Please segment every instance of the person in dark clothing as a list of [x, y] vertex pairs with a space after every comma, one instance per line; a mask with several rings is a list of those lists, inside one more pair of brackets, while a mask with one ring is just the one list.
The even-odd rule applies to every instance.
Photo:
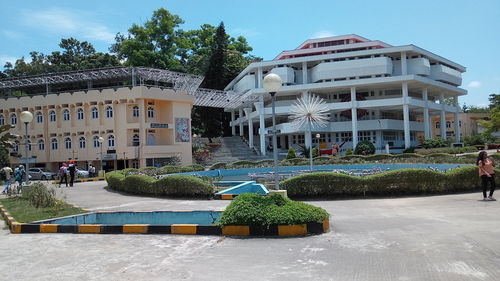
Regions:
[[[481, 151], [478, 156], [476, 164], [479, 168], [479, 176], [481, 177], [483, 189], [483, 200], [486, 201], [497, 201], [493, 196], [496, 187], [495, 180], [495, 163], [492, 158], [488, 157], [487, 151]], [[487, 191], [488, 181], [490, 184], [490, 190], [488, 198], [487, 196]]]
[[76, 165], [74, 160], [70, 160], [70, 163], [68, 169], [70, 176], [70, 187], [73, 187], [74, 181], [76, 170]]
[[59, 171], [60, 182], [59, 183], [59, 187], [61, 187], [61, 184], [63, 183], [63, 179], [66, 185], [67, 188], [68, 186], [68, 180], [67, 176], [68, 170], [67, 170], [68, 168], [66, 163], [63, 163], [60, 168]]

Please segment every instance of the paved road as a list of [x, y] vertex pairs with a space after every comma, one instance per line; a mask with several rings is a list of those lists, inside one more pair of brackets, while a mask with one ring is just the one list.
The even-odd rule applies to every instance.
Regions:
[[[31, 234], [13, 235], [0, 229], [0, 280], [306, 280], [484, 280], [500, 280], [500, 202], [478, 202], [481, 195], [476, 193], [442, 196], [389, 199], [378, 199], [308, 202], [327, 209], [332, 215], [332, 232], [323, 235], [300, 238], [277, 239], [261, 238], [245, 239], [210, 236], [158, 235], [94, 235], [72, 234]], [[103, 190], [104, 183], [85, 183], [65, 192], [68, 201], [91, 210], [159, 210], [220, 209], [227, 205], [227, 201], [187, 201], [127, 196]]]

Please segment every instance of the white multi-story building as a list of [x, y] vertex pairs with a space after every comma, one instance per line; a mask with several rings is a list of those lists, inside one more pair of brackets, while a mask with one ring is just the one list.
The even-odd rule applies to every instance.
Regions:
[[[414, 45], [395, 46], [379, 41], [372, 41], [357, 35], [346, 35], [308, 40], [294, 50], [281, 52], [274, 60], [251, 63], [224, 90], [238, 92], [252, 102], [242, 103], [226, 110], [231, 112], [232, 120], [231, 124], [233, 136], [239, 128], [239, 135], [248, 137], [248, 142], [251, 147], [255, 146], [262, 154], [266, 154], [266, 145], [270, 138], [269, 132], [271, 128], [271, 98], [263, 88], [263, 77], [269, 73], [274, 73], [280, 76], [284, 84], [276, 96], [276, 111], [279, 134], [278, 147], [284, 149], [299, 144], [312, 145], [315, 134], [320, 134], [320, 139], [315, 141], [331, 145], [335, 142], [340, 143], [346, 142], [343, 149], [355, 147], [358, 141], [369, 140], [373, 142], [378, 151], [383, 151], [387, 143], [393, 152], [417, 145], [421, 140], [432, 136], [431, 118], [436, 115], [445, 123], [446, 113], [454, 113], [455, 126], [459, 126], [459, 117], [458, 96], [467, 95], [467, 91], [459, 87], [462, 82], [461, 74], [466, 71], [465, 67]], [[325, 100], [330, 110], [330, 121], [327, 127], [314, 129], [312, 134], [305, 134], [304, 128], [294, 128], [288, 115], [292, 106], [300, 95], [317, 95]], [[446, 136], [446, 129], [443, 125], [441, 136]], [[461, 136], [457, 134], [454, 141], [459, 142]]]

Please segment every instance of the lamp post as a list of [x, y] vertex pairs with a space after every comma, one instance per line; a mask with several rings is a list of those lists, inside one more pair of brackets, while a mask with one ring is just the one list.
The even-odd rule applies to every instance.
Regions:
[[28, 139], [28, 123], [30, 123], [33, 119], [33, 114], [29, 111], [23, 111], [22, 113], [21, 111], [20, 117], [21, 121], [25, 124], [25, 182], [27, 182], [29, 178], [28, 173], [28, 148], [29, 144]]
[[99, 137], [98, 140], [100, 148], [100, 168], [100, 173], [102, 173], [102, 176], [104, 176], [104, 172], [103, 174], [101, 171], [103, 170], [103, 167], [102, 163], [103, 157], [103, 147], [102, 149], [103, 145], [104, 139], [103, 137]]
[[265, 76], [263, 80], [263, 86], [266, 91], [271, 95], [272, 99], [272, 112], [273, 134], [273, 149], [274, 167], [274, 171], [275, 189], [279, 190], [278, 160], [277, 139], [276, 123], [275, 110], [275, 96], [276, 92], [280, 89], [282, 85], [282, 81], [279, 75], [272, 73]]

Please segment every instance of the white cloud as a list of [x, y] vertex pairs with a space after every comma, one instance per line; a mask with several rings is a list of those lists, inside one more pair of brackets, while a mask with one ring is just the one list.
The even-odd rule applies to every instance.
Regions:
[[42, 10], [35, 11], [31, 10], [22, 12], [21, 18], [24, 24], [32, 28], [54, 33], [61, 33], [67, 36], [82, 37], [86, 39], [104, 41], [109, 43], [114, 42], [115, 34], [106, 26], [93, 19], [93, 15], [86, 11], [70, 10], [59, 8], [50, 8]]
[[332, 32], [327, 30], [321, 30], [323, 31], [319, 31], [313, 34], [311, 39], [321, 38], [328, 37], [336, 36], [337, 35]]
[[6, 62], [9, 62], [13, 64], [14, 65], [17, 59], [18, 58], [6, 55], [0, 55], [0, 68], [3, 68]]
[[13, 40], [22, 38], [23, 36], [23, 34], [16, 32], [8, 30], [1, 30], [0, 33], [0, 35], [4, 36], [9, 39]]
[[234, 37], [243, 36], [247, 38], [254, 37], [261, 35], [261, 33], [253, 28], [236, 28], [232, 30], [231, 29], [230, 35]]
[[477, 88], [481, 86], [481, 83], [478, 81], [472, 81], [466, 85], [470, 88]]

